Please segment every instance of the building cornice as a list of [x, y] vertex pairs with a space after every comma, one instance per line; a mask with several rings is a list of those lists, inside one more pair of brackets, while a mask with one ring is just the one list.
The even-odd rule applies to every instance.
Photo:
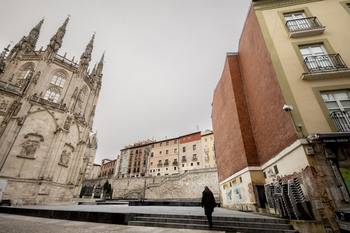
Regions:
[[313, 2], [323, 1], [325, 0], [257, 0], [253, 2], [253, 6], [255, 10], [263, 10], [272, 9], [290, 6], [296, 5], [305, 4]]

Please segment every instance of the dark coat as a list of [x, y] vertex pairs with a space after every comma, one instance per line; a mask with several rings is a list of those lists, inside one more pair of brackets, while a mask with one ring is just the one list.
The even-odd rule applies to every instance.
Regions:
[[205, 210], [205, 215], [211, 214], [216, 206], [215, 197], [214, 199], [213, 193], [208, 189], [210, 188], [207, 188], [203, 191], [202, 196], [202, 201], [201, 203]]

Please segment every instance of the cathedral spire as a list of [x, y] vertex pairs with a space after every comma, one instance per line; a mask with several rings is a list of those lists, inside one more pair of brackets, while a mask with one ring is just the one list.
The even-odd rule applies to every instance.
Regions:
[[70, 16], [69, 15], [63, 24], [57, 31], [55, 35], [50, 39], [50, 42], [46, 49], [44, 57], [48, 60], [52, 60], [53, 56], [54, 55], [58, 53], [59, 48], [61, 48], [63, 40], [64, 34], [65, 36], [66, 29], [69, 19]]
[[104, 52], [97, 66], [96, 73], [98, 76], [102, 77], [102, 73], [104, 60], [105, 52]]
[[10, 60], [14, 60], [19, 59], [23, 56], [22, 55], [28, 51], [34, 51], [35, 49], [36, 44], [39, 37], [40, 31], [42, 25], [44, 20], [42, 19], [30, 32], [28, 35], [29, 36], [23, 36], [21, 40], [12, 48], [8, 56]]
[[91, 60], [91, 54], [93, 49], [93, 45], [95, 36], [95, 33], [94, 33], [84, 52], [81, 56], [80, 58], [81, 58], [79, 66], [80, 66], [80, 70], [86, 72], [88, 68], [89, 64], [89, 63]]
[[34, 50], [36, 46], [36, 44], [38, 40], [42, 24], [43, 24], [44, 20], [43, 18], [30, 32], [28, 36], [26, 38], [27, 41], [32, 48]]

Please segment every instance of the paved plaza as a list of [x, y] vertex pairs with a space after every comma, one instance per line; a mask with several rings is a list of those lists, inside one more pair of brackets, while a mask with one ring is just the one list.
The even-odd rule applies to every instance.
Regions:
[[[133, 226], [127, 225], [109, 224], [93, 222], [75, 221], [58, 219], [34, 217], [11, 214], [0, 214], [0, 232], [19, 233], [23, 232], [28, 233], [32, 232], [39, 233], [60, 233], [66, 232], [70, 233], [91, 232], [133, 232], [137, 233], [148, 232], [152, 233], [187, 232], [202, 233], [219, 232], [224, 232], [222, 231], [201, 230], [155, 227]], [[7, 208], [37, 209], [71, 211], [104, 212], [107, 213], [130, 213], [153, 214], [187, 215], [204, 216], [204, 211], [201, 207], [167, 206], [138, 206], [116, 205], [95, 205], [91, 204], [85, 205], [69, 204], [71, 205], [30, 206], [14, 207], [9, 207]], [[275, 219], [274, 218], [262, 215], [237, 211], [216, 207], [212, 216], [221, 217], [257, 218]]]
[[[53, 205], [49, 206], [24, 206], [20, 208], [41, 209], [57, 210], [78, 211], [100, 212], [119, 213], [140, 213], [161, 214], [184, 215], [189, 215], [204, 216], [204, 209], [200, 207], [166, 206], [138, 206], [116, 205]], [[214, 209], [213, 216], [224, 217], [231, 217], [254, 218], [273, 218], [262, 215], [252, 213], [237, 211], [218, 207]]]
[[167, 233], [172, 232], [187, 233], [191, 232], [196, 233], [220, 233], [220, 231], [195, 230], [189, 229], [174, 229], [155, 227], [149, 227], [133, 226], [123, 225], [109, 224], [74, 221], [53, 219], [33, 217], [24, 216], [18, 215], [4, 214], [0, 214], [0, 232], [3, 233], [86, 233], [105, 232], [128, 233]]

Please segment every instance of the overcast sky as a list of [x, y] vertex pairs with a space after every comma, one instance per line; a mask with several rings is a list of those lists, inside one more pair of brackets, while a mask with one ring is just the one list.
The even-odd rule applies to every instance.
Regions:
[[98, 62], [104, 51], [106, 51], [101, 93], [96, 111], [93, 129], [98, 134], [98, 150], [95, 162], [99, 164], [103, 158], [115, 159], [124, 146], [147, 139], [162, 140], [180, 136], [200, 130], [212, 129], [211, 116], [211, 106], [214, 90], [221, 76], [227, 52], [237, 52], [238, 43], [251, 1], [247, 0], [46, 0], [0, 0], [0, 50], [13, 41], [11, 48], [44, 17], [44, 22], [36, 48], [45, 47], [69, 14], [70, 18], [62, 46], [58, 53], [63, 56], [67, 51], [67, 58], [79, 59], [94, 32], [96, 32], [94, 47], [90, 69]]

